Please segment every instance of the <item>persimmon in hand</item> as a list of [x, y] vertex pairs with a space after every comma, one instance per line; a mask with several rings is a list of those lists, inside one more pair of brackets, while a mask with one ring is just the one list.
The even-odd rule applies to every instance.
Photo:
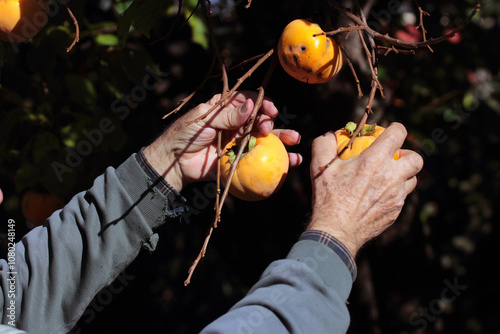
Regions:
[[243, 152], [242, 156], [238, 162], [235, 160], [241, 140], [241, 137], [230, 142], [224, 149], [221, 159], [221, 179], [223, 184], [227, 187], [227, 181], [233, 164], [237, 163], [235, 171], [230, 183], [229, 193], [238, 198], [248, 201], [256, 201], [266, 199], [278, 191], [285, 181], [289, 167], [289, 161], [288, 152], [279, 138], [275, 135], [271, 133], [266, 136], [256, 133], [252, 133], [247, 146]]
[[0, 0], [0, 40], [17, 43], [22, 42], [35, 36], [46, 24], [48, 20], [48, 0]]
[[[360, 132], [353, 142], [351, 147], [347, 147], [344, 151], [344, 149], [349, 142], [357, 126], [357, 124], [353, 122], [349, 122], [345, 127], [336, 131], [335, 133], [337, 144], [337, 154], [341, 154], [338, 157], [342, 160], [346, 160], [356, 156], [372, 144], [375, 140], [385, 129], [384, 127], [376, 125], [377, 124], [369, 125], [365, 124], [364, 128]], [[394, 160], [399, 160], [399, 151], [394, 156]]]
[[278, 47], [278, 57], [282, 66], [287, 73], [296, 79], [300, 81], [312, 84], [317, 84], [324, 83], [332, 79], [341, 69], [343, 62], [343, 55], [340, 47], [334, 39], [323, 34], [324, 32], [318, 24], [302, 19], [298, 19], [289, 23], [284, 29], [279, 40]]

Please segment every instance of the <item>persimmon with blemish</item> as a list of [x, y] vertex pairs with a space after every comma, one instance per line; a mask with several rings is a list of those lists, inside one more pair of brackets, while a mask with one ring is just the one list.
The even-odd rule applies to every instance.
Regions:
[[291, 76], [300, 81], [312, 84], [319, 84], [324, 83], [332, 79], [342, 69], [343, 59], [342, 50], [335, 40], [329, 36], [325, 35], [321, 27], [317, 24], [300, 18], [289, 23], [284, 29], [280, 37], [277, 48], [279, 60], [284, 70]]

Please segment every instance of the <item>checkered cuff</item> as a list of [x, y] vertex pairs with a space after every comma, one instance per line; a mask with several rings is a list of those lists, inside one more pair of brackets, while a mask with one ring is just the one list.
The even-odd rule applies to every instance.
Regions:
[[352, 255], [342, 242], [330, 234], [322, 231], [316, 230], [309, 230], [302, 233], [299, 240], [311, 240], [319, 242], [327, 246], [331, 249], [340, 257], [347, 267], [351, 274], [353, 282], [355, 281], [357, 274], [357, 268], [356, 264]]

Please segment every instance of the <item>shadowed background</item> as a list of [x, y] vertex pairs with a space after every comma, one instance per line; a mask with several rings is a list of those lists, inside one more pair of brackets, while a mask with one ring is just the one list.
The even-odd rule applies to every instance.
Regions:
[[[394, 121], [402, 122], [410, 132], [405, 147], [419, 151], [425, 162], [416, 191], [409, 196], [399, 220], [380, 237], [366, 245], [358, 257], [358, 276], [349, 299], [352, 333], [497, 333], [500, 328], [497, 315], [499, 290], [492, 271], [499, 244], [500, 137], [497, 130], [500, 116], [500, 5], [492, 0], [483, 2], [482, 10], [465, 29], [452, 39], [411, 55], [391, 54], [379, 57], [380, 78], [387, 98], [377, 96], [370, 121], [385, 126]], [[178, 101], [196, 89], [205, 76], [213, 56], [200, 7], [186, 24], [185, 19], [195, 8], [196, 1], [183, 1], [185, 14], [176, 22], [177, 2], [147, 0], [118, 2], [104, 0], [68, 2], [80, 26], [80, 41], [67, 53], [75, 28], [65, 9], [54, 0], [48, 24], [32, 41], [16, 45], [0, 42], [0, 184], [6, 200], [0, 207], [2, 233], [10, 217], [16, 221], [18, 238], [29, 230], [19, 206], [24, 192], [33, 188], [52, 193], [66, 201], [78, 192], [87, 189], [107, 166], [115, 166], [153, 140], [177, 115], [161, 120], [163, 115], [176, 107]], [[203, 242], [205, 233], [213, 218], [214, 183], [190, 185], [183, 193], [192, 206], [191, 213], [160, 228], [158, 249], [152, 254], [144, 252], [111, 287], [98, 294], [74, 331], [83, 333], [134, 332], [195, 333], [241, 299], [271, 261], [283, 257], [306, 225], [310, 208], [309, 153], [313, 138], [344, 126], [347, 121], [358, 121], [366, 103], [371, 77], [354, 32], [345, 42], [366, 96], [358, 100], [355, 82], [347, 65], [334, 80], [322, 85], [308, 85], [292, 79], [278, 65], [266, 90], [280, 111], [274, 126], [296, 129], [302, 136], [301, 144], [289, 149], [303, 154], [303, 165], [292, 170], [280, 192], [264, 202], [248, 203], [228, 197], [219, 226], [214, 232], [206, 255], [196, 270], [190, 286], [182, 286], [188, 270]], [[273, 48], [286, 24], [297, 17], [324, 21], [329, 11], [335, 28], [350, 22], [329, 10], [324, 1], [253, 1], [248, 10], [245, 1], [212, 1], [212, 22], [220, 49], [229, 67]], [[362, 1], [370, 28], [401, 39], [418, 40], [418, 9], [412, 1]], [[419, 2], [430, 15], [424, 19], [428, 37], [437, 37], [463, 22], [476, 2], [462, 1]], [[180, 113], [220, 92], [223, 83], [213, 77]], [[240, 88], [255, 90], [260, 84], [270, 62], [265, 62]], [[230, 86], [250, 67], [245, 65], [229, 72]], [[129, 34], [127, 20], [134, 21]], [[168, 38], [163, 38], [174, 25]]]

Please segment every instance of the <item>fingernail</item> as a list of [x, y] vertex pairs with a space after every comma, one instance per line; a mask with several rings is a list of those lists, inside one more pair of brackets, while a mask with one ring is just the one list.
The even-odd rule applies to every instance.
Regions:
[[246, 113], [248, 103], [247, 102], [246, 100], [245, 103], [242, 104], [239, 108], [239, 112], [244, 114], [245, 113]]

